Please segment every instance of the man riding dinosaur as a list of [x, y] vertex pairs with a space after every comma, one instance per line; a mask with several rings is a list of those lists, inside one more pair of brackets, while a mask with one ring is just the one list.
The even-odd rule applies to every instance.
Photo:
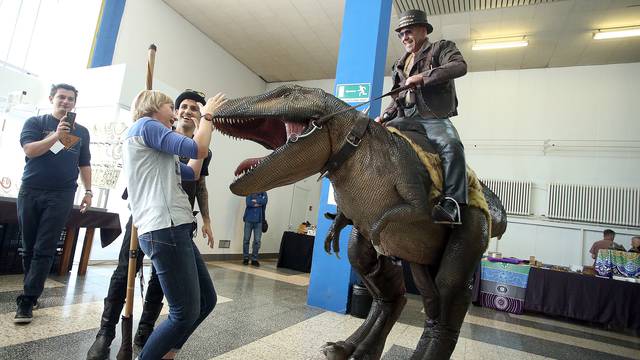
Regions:
[[468, 204], [468, 187], [464, 153], [464, 149], [457, 132], [449, 118], [457, 115], [457, 100], [454, 79], [465, 75], [467, 71], [467, 64], [454, 42], [443, 40], [431, 43], [427, 37], [434, 29], [427, 21], [426, 14], [419, 10], [408, 10], [401, 14], [395, 31], [407, 52], [393, 65], [393, 89], [408, 85], [416, 88], [400, 92], [376, 121], [404, 130], [424, 131], [428, 140], [440, 157], [444, 176], [443, 197], [433, 209], [432, 218], [437, 223], [461, 224], [460, 207]]

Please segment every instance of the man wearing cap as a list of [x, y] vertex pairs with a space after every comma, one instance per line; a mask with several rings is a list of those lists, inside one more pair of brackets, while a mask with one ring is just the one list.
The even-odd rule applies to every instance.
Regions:
[[[112, 276], [107, 296], [104, 300], [104, 308], [101, 320], [101, 324], [96, 339], [86, 355], [88, 360], [108, 359], [110, 345], [115, 337], [115, 329], [125, 301], [126, 292], [132, 217], [130, 217], [127, 225], [120, 252], [117, 266]], [[144, 306], [134, 340], [135, 345], [143, 347], [151, 334], [163, 306], [162, 300], [164, 296], [157, 276], [153, 267], [146, 292]], [[189, 89], [180, 94], [175, 102], [175, 114], [178, 120], [175, 124], [175, 131], [188, 137], [193, 137], [197, 125], [201, 117], [200, 104], [205, 105], [206, 101], [203, 93]], [[208, 174], [208, 168], [212, 155], [210, 150], [207, 157], [203, 162], [199, 180], [193, 181], [181, 180], [182, 188], [186, 193], [193, 209], [196, 198], [203, 221], [202, 232], [210, 247], [213, 247], [214, 238], [209, 215], [208, 196], [205, 178]], [[136, 273], [141, 268], [144, 254], [139, 247]], [[189, 159], [179, 159], [186, 164]]]
[[394, 100], [376, 120], [403, 130], [419, 124], [426, 133], [427, 139], [440, 156], [444, 178], [443, 199], [433, 208], [432, 217], [436, 223], [461, 224], [459, 205], [467, 205], [467, 192], [466, 169], [463, 146], [456, 130], [449, 118], [457, 114], [457, 100], [454, 79], [465, 75], [467, 71], [466, 62], [453, 41], [441, 40], [433, 43], [429, 42], [428, 36], [434, 29], [427, 21], [426, 14], [420, 10], [409, 10], [401, 13], [398, 25], [395, 31], [407, 52], [393, 65], [393, 89], [406, 85], [414, 86], [411, 90], [401, 92], [394, 96]]

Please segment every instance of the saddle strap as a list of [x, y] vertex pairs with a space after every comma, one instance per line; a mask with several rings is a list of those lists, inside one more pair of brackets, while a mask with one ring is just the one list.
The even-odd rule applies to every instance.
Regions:
[[347, 135], [343, 144], [339, 151], [332, 155], [321, 171], [321, 175], [320, 178], [324, 177], [327, 173], [331, 173], [337, 169], [346, 161], [351, 157], [359, 145], [365, 134], [369, 126], [370, 122], [369, 118], [365, 116], [360, 116], [356, 121], [355, 125]]

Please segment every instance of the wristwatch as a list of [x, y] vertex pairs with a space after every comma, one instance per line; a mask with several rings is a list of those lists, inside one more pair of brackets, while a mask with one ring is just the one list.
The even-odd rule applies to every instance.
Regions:
[[85, 196], [87, 196], [87, 195], [91, 197], [93, 197], [92, 189], [91, 191], [90, 189], [85, 191]]
[[211, 122], [213, 119], [213, 115], [209, 113], [206, 113], [202, 115], [202, 119], [203, 118], [206, 120]]

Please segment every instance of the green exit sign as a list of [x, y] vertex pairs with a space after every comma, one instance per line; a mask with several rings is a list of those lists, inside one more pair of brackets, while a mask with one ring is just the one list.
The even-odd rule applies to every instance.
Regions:
[[352, 102], [364, 102], [369, 100], [370, 96], [370, 83], [361, 83], [359, 84], [338, 84], [336, 87], [336, 96], [342, 100], [349, 103]]

